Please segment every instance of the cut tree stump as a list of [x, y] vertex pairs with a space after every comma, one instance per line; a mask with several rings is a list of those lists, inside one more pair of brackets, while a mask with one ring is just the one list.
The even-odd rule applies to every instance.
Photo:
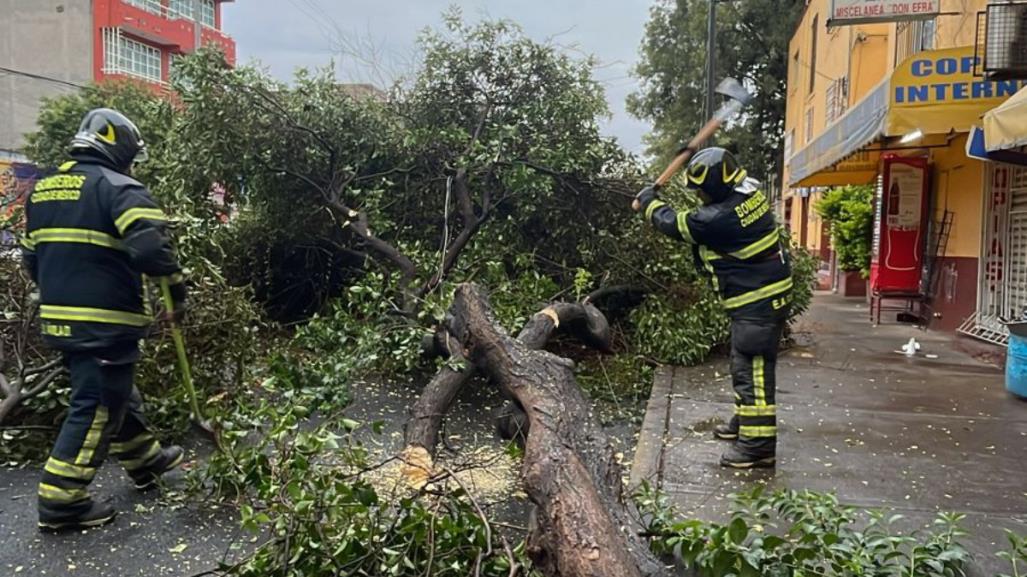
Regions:
[[528, 551], [537, 569], [549, 577], [599, 577], [668, 576], [673, 573], [655, 557], [640, 536], [639, 515], [623, 491], [622, 470], [610, 441], [594, 417], [574, 377], [572, 361], [541, 350], [557, 329], [569, 331], [590, 345], [604, 349], [609, 346], [609, 327], [603, 314], [589, 304], [555, 304], [534, 315], [515, 340], [497, 325], [483, 291], [473, 284], [458, 286], [447, 324], [449, 347], [471, 365], [457, 372], [445, 367], [425, 390], [412, 412], [413, 418], [407, 432], [409, 464], [429, 469], [434, 444], [420, 444], [437, 440], [437, 430], [427, 431], [442, 417], [461, 386], [477, 368], [523, 409], [528, 428], [522, 471], [526, 492], [536, 508], [529, 528]]

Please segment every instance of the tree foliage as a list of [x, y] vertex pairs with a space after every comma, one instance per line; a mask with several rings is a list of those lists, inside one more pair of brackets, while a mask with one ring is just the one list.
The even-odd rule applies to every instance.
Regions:
[[[451, 11], [440, 29], [422, 35], [423, 61], [412, 79], [388, 92], [357, 95], [328, 71], [298, 71], [290, 84], [274, 80], [257, 67], [230, 67], [219, 52], [208, 49], [177, 61], [172, 82], [176, 95], [169, 100], [129, 83], [98, 86], [46, 103], [28, 151], [41, 164], [57, 164], [84, 111], [97, 106], [118, 107], [138, 122], [151, 149], [151, 159], [136, 172], [173, 214], [178, 245], [194, 286], [194, 325], [188, 336], [201, 381], [213, 392], [246, 382], [269, 358], [273, 375], [300, 388], [320, 387], [326, 399], [346, 399], [338, 390], [361, 375], [377, 371], [400, 372], [420, 367], [417, 346], [422, 335], [442, 318], [455, 283], [472, 280], [492, 288], [499, 319], [512, 331], [543, 304], [573, 295], [580, 299], [598, 289], [619, 330], [621, 347], [633, 347], [651, 361], [695, 363], [726, 338], [726, 321], [706, 280], [697, 273], [687, 247], [658, 236], [627, 207], [643, 180], [639, 163], [599, 132], [599, 121], [607, 112], [603, 91], [591, 75], [592, 61], [526, 37], [516, 25], [505, 21], [468, 24]], [[249, 301], [251, 295], [278, 321], [310, 321], [287, 346], [265, 357], [273, 335]], [[168, 342], [159, 340], [148, 345], [143, 382], [164, 385], [175, 378]], [[185, 422], [174, 391], [156, 412]], [[688, 191], [670, 189], [669, 193], [681, 207], [696, 203]]]
[[872, 186], [846, 186], [828, 190], [814, 207], [818, 215], [831, 225], [832, 246], [836, 253], [839, 265], [844, 271], [860, 271], [865, 278], [869, 273], [874, 217], [874, 191]]
[[[717, 142], [735, 150], [752, 175], [766, 183], [776, 182], [782, 165], [788, 43], [805, 3], [797, 0], [747, 0], [718, 3], [715, 82], [726, 76], [738, 77], [755, 95], [755, 101], [741, 118], [717, 137]], [[652, 122], [654, 131], [647, 138], [648, 150], [660, 164], [666, 161], [697, 131], [705, 118], [700, 103], [705, 101], [706, 33], [708, 0], [658, 0], [651, 9], [636, 73], [642, 84], [642, 88], [628, 99], [628, 110], [637, 117]]]
[[904, 516], [876, 510], [861, 511], [840, 503], [836, 495], [804, 491], [780, 490], [770, 494], [761, 486], [734, 496], [733, 512], [725, 523], [709, 523], [698, 520], [682, 520], [664, 496], [645, 486], [639, 494], [640, 508], [650, 517], [649, 532], [654, 535], [653, 548], [661, 553], [674, 554], [702, 577], [717, 577], [724, 575], [782, 577], [804, 575], [831, 577], [862, 575], [878, 577], [952, 577], [964, 574], [971, 557], [962, 542], [967, 533], [960, 526], [966, 515], [939, 512], [930, 528], [911, 532], [900, 531], [895, 525]]

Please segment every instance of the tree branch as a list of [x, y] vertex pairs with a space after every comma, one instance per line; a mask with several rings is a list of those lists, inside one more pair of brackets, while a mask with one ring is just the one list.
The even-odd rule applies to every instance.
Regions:
[[63, 372], [63, 367], [59, 366], [57, 368], [53, 368], [50, 372], [40, 378], [28, 389], [23, 392], [22, 396], [22, 400], [33, 397], [39, 394], [54, 380]]

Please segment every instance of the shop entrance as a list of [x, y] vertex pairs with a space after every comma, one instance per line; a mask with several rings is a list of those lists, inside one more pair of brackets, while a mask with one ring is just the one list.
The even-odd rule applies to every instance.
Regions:
[[1008, 341], [1008, 331], [999, 319], [1019, 319], [1027, 313], [1027, 167], [998, 163], [988, 163], [986, 178], [982, 249], [979, 272], [977, 312], [960, 327], [959, 332], [985, 341], [1004, 346]]

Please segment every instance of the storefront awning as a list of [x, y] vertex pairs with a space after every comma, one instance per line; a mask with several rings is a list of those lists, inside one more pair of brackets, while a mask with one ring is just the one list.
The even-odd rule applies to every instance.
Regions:
[[986, 137], [985, 130], [978, 127], [973, 127], [967, 140], [966, 149], [966, 153], [968, 157], [986, 161], [1003, 162], [1009, 164], [1014, 164], [1023, 166], [1027, 166], [1027, 154], [1016, 150], [999, 150], [989, 151], [986, 146]]
[[1005, 150], [1027, 145], [1027, 89], [1022, 89], [1002, 104], [985, 114], [983, 122], [984, 127], [983, 134], [985, 146], [988, 151]]
[[[881, 147], [868, 147], [873, 141], [908, 135], [933, 135], [968, 132], [972, 126], [980, 124], [983, 115], [1015, 94], [1023, 84], [1019, 81], [988, 81], [973, 76], [975, 59], [973, 46], [921, 52], [903, 62], [891, 74], [812, 142], [788, 159], [788, 185], [793, 187], [862, 184], [871, 181], [876, 171]], [[914, 147], [921, 143], [915, 140], [909, 144]]]
[[[789, 186], [825, 186], [839, 184], [852, 184], [870, 182], [877, 169], [877, 158], [856, 159], [847, 163], [841, 162], [860, 150], [869, 143], [880, 137], [884, 128], [887, 110], [888, 84], [886, 79], [819, 136], [789, 159]], [[852, 179], [862, 178], [868, 173], [872, 174], [866, 181], [852, 183]], [[820, 177], [812, 180], [813, 175]]]

